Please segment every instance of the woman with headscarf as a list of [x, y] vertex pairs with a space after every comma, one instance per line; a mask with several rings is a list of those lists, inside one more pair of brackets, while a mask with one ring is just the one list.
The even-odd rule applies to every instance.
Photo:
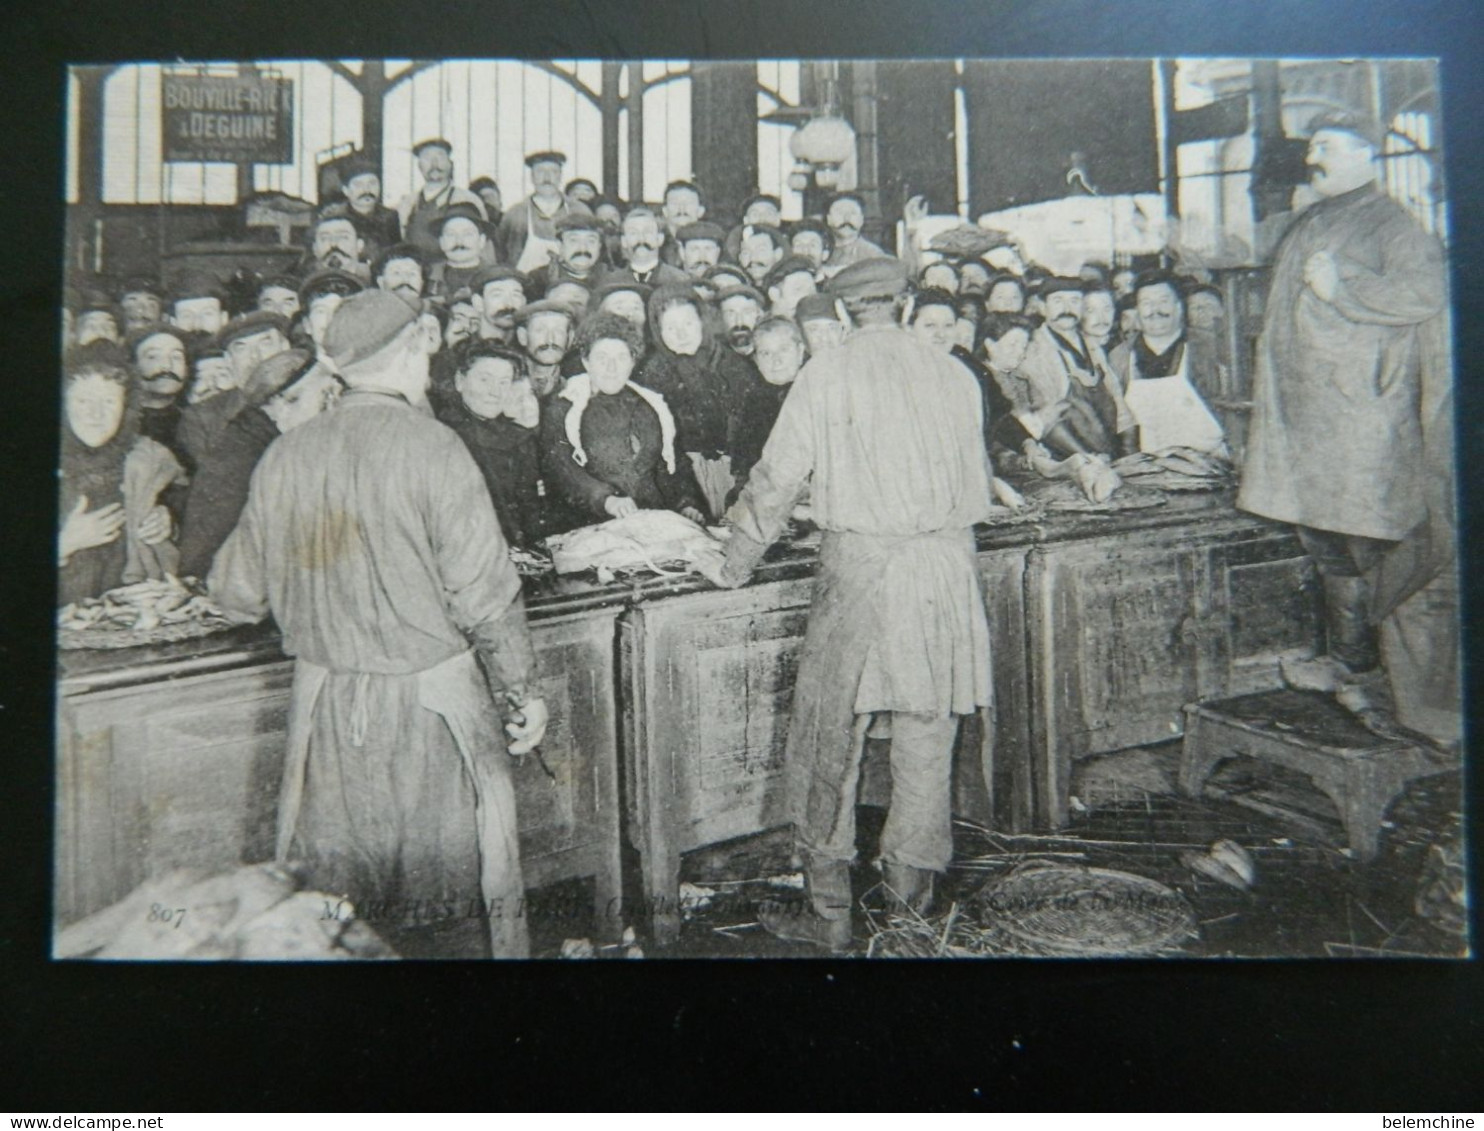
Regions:
[[184, 480], [184, 471], [169, 449], [139, 433], [139, 402], [121, 349], [109, 343], [79, 349], [67, 361], [64, 376], [64, 417], [60, 468], [59, 603], [64, 604], [99, 595], [112, 588], [147, 579], [160, 579], [177, 569], [171, 514], [158, 500], [165, 487]]
[[699, 484], [711, 519], [719, 519], [735, 481], [726, 450], [729, 418], [750, 377], [746, 361], [727, 348], [710, 327], [703, 304], [690, 287], [662, 287], [651, 295], [648, 308], [653, 350], [635, 377], [640, 385], [660, 394], [675, 415], [678, 451], [684, 453]]
[[541, 434], [545, 480], [571, 517], [552, 523], [566, 528], [631, 515], [642, 509], [671, 509], [698, 523], [705, 522], [701, 492], [677, 442], [678, 422], [662, 395], [630, 380], [643, 347], [639, 328], [617, 314], [595, 314], [580, 327], [575, 347], [585, 370], [571, 377], [542, 409]]

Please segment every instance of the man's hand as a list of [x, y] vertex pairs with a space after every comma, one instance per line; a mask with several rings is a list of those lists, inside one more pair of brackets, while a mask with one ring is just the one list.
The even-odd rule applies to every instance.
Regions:
[[624, 518], [637, 513], [639, 509], [637, 503], [630, 497], [614, 495], [605, 499], [603, 506], [606, 511], [615, 518]]
[[681, 507], [678, 513], [700, 526], [706, 526], [706, 520], [701, 511], [694, 507]]
[[994, 497], [1000, 505], [1018, 510], [1026, 507], [1026, 499], [1012, 485], [995, 475], [992, 479], [992, 488]]
[[169, 539], [173, 532], [173, 524], [168, 509], [161, 505], [152, 509], [138, 527], [138, 536], [144, 545], [156, 545]]
[[544, 737], [549, 719], [549, 712], [542, 698], [532, 698], [526, 702], [504, 727], [512, 741], [508, 748], [509, 754], [513, 756], [524, 755], [540, 745]]
[[505, 412], [515, 423], [524, 428], [533, 429], [540, 423], [540, 408], [539, 403], [528, 381], [519, 381], [512, 385], [507, 397]]
[[1337, 268], [1333, 258], [1328, 252], [1321, 251], [1310, 255], [1304, 266], [1304, 280], [1317, 297], [1326, 302], [1332, 301], [1340, 282]]
[[929, 205], [925, 196], [920, 194], [912, 196], [904, 205], [903, 218], [908, 230], [915, 229], [929, 214]]
[[66, 517], [59, 538], [59, 552], [63, 563], [74, 553], [111, 543], [117, 539], [125, 524], [125, 514], [121, 504], [111, 504], [91, 512], [87, 510], [88, 498], [84, 495], [79, 497], [74, 508]]

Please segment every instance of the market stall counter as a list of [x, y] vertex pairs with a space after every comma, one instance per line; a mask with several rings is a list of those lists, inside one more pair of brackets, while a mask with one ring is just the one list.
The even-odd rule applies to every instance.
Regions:
[[[619, 878], [621, 816], [640, 863], [643, 890], [627, 912], [647, 914], [656, 943], [671, 941], [679, 930], [679, 857], [693, 849], [784, 824], [781, 765], [797, 657], [807, 621], [818, 535], [775, 545], [747, 588], [720, 592], [698, 577], [638, 575], [602, 582], [580, 575], [527, 578], [527, 605], [553, 719], [542, 751], [555, 782], [534, 758], [517, 767], [522, 854], [531, 888], [573, 876], [594, 876], [601, 927], [621, 930], [624, 917]], [[1312, 568], [1290, 531], [1235, 512], [1226, 493], [1173, 495], [1161, 506], [1126, 512], [1017, 515], [979, 529], [979, 564], [990, 619], [995, 708], [961, 727], [955, 770], [955, 811], [1011, 831], [1056, 825], [1066, 820], [1071, 766], [1077, 758], [1179, 736], [1185, 703], [1279, 686], [1278, 654], [1317, 643]], [[120, 898], [145, 878], [179, 865], [223, 869], [270, 856], [292, 668], [269, 625], [157, 648], [62, 653], [59, 694], [56, 919], [61, 926]], [[861, 800], [884, 805], [889, 787], [873, 769], [871, 745]]]

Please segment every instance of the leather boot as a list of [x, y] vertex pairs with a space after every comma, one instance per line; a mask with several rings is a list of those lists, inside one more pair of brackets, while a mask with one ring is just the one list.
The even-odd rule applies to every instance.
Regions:
[[887, 904], [889, 909], [900, 914], [914, 914], [925, 918], [930, 912], [933, 899], [935, 874], [929, 870], [887, 861], [884, 865], [884, 879], [887, 892]]
[[806, 870], [808, 899], [804, 901], [766, 901], [759, 905], [758, 920], [769, 933], [783, 940], [809, 943], [836, 952], [847, 950], [851, 943], [853, 928], [851, 909], [852, 897], [849, 863], [809, 855]]
[[1343, 664], [1355, 675], [1375, 670], [1380, 661], [1378, 635], [1370, 619], [1370, 585], [1364, 577], [1325, 576], [1323, 581], [1329, 656]]

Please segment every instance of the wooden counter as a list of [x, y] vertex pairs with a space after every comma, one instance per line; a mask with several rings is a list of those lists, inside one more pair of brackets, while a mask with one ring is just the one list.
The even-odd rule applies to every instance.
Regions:
[[[57, 807], [54, 920], [61, 927], [120, 899], [145, 879], [180, 866], [219, 871], [272, 857], [293, 663], [282, 656], [272, 627], [257, 626], [190, 645], [100, 653], [63, 653], [57, 729]], [[595, 913], [602, 931], [622, 931], [614, 641], [620, 602], [580, 600], [543, 602], [530, 613], [543, 693], [552, 714], [542, 752], [557, 781], [547, 778], [536, 759], [527, 757], [515, 769], [523, 869], [531, 889], [573, 876], [595, 876]]]
[[[543, 751], [558, 780], [554, 787], [531, 758], [516, 771], [523, 860], [531, 888], [572, 876], [595, 875], [602, 926], [619, 930], [620, 804], [641, 863], [643, 893], [661, 943], [677, 930], [679, 855], [693, 848], [783, 824], [781, 758], [815, 560], [812, 548], [774, 546], [751, 586], [720, 592], [696, 576], [604, 585], [573, 578], [545, 578], [528, 588], [527, 603], [552, 720]], [[1071, 765], [1075, 758], [1178, 735], [1185, 702], [1277, 686], [1276, 655], [1312, 641], [1317, 628], [1310, 564], [1287, 531], [1233, 511], [1226, 497], [1185, 494], [1156, 509], [1108, 516], [1074, 516], [980, 528], [979, 563], [990, 620], [995, 702], [987, 757], [981, 763], [975, 733], [962, 734], [955, 783], [955, 811], [1015, 830], [1064, 822]], [[56, 919], [62, 926], [121, 897], [148, 876], [178, 865], [222, 869], [270, 856], [291, 671], [271, 626], [255, 626], [188, 644], [122, 652], [62, 653], [59, 694]]]

